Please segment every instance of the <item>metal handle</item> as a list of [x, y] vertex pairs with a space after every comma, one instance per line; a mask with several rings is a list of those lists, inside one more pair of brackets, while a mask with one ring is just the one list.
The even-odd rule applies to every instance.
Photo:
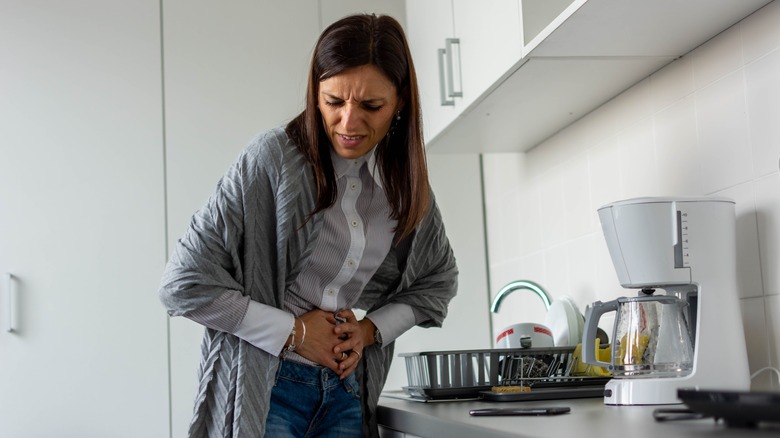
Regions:
[[9, 333], [14, 333], [17, 329], [16, 310], [17, 300], [14, 277], [11, 273], [6, 273], [6, 302], [7, 306], [6, 313], [6, 318], [5, 331]]
[[[449, 38], [445, 40], [445, 51], [447, 63], [447, 95], [450, 97], [463, 97], [462, 86], [462, 80], [460, 58], [460, 45], [459, 38]], [[455, 90], [454, 65], [453, 57], [453, 45], [457, 45], [458, 49], [458, 90]]]
[[445, 83], [446, 81], [444, 73], [444, 67], [445, 49], [438, 49], [438, 55], [439, 77], [440, 90], [441, 106], [454, 106], [455, 103], [454, 100], [447, 98], [447, 86]]

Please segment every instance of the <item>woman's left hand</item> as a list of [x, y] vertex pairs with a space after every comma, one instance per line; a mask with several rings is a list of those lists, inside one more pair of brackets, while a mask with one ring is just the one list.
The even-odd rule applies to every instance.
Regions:
[[336, 316], [344, 319], [345, 321], [335, 327], [334, 332], [341, 337], [344, 341], [334, 347], [334, 353], [338, 354], [342, 353], [347, 355], [339, 364], [340, 376], [341, 379], [347, 378], [354, 371], [361, 360], [365, 345], [364, 341], [365, 337], [364, 323], [371, 321], [366, 319], [358, 321], [354, 313], [350, 310], [344, 310], [337, 313]]

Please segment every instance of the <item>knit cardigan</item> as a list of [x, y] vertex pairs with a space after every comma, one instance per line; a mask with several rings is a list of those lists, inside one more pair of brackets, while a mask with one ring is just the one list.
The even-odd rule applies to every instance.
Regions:
[[[256, 301], [282, 309], [289, 287], [310, 255], [323, 222], [322, 212], [309, 217], [315, 206], [316, 186], [310, 166], [281, 127], [256, 136], [220, 181], [205, 206], [195, 213], [185, 234], [177, 243], [166, 266], [159, 291], [161, 300], [171, 316], [182, 316], [211, 303], [226, 290], [236, 290]], [[279, 359], [232, 334], [207, 328], [202, 341], [198, 388], [189, 433], [191, 437], [262, 438]], [[427, 215], [411, 236], [394, 245], [360, 296], [356, 307], [370, 312], [388, 303], [405, 303], [427, 318], [419, 326], [440, 327], [446, 315], [448, 304], [457, 291], [457, 268], [435, 200], [431, 197], [432, 201]], [[356, 376], [361, 385], [365, 436], [378, 437], [376, 409], [393, 354], [393, 343], [381, 348], [374, 344], [365, 348]]]

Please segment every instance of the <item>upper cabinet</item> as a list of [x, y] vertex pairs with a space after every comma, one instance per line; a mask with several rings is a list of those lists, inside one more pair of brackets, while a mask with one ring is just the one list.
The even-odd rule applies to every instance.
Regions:
[[[407, 27], [418, 74], [428, 148], [432, 152], [515, 152], [528, 150], [675, 59], [685, 54], [766, 4], [772, 0], [571, 0], [524, 0], [489, 2], [463, 0], [407, 1]], [[437, 50], [444, 47], [447, 39], [458, 40], [461, 52], [452, 55], [460, 64], [454, 77], [463, 84], [462, 97], [454, 97], [454, 105], [442, 106], [438, 98], [441, 86]]]
[[430, 0], [422, 1], [406, 0], [407, 30], [420, 87], [420, 97], [422, 102], [426, 141], [441, 132], [454, 121], [456, 117], [472, 104], [522, 57], [522, 30], [519, 0], [497, 0], [486, 2], [471, 0]]

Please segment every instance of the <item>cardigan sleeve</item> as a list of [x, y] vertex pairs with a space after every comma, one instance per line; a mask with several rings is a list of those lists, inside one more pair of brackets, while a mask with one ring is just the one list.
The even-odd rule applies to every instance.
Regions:
[[[258, 221], [258, 216], [273, 217], [273, 212], [261, 215], [255, 211], [247, 212], [245, 206], [248, 198], [256, 205], [273, 205], [275, 185], [274, 165], [275, 157], [270, 148], [263, 147], [264, 139], [262, 135], [247, 147], [218, 183], [215, 191], [204, 206], [194, 214], [184, 235], [175, 244], [163, 274], [159, 291], [160, 299], [171, 316], [188, 316], [200, 309], [207, 309], [225, 299], [226, 294], [247, 296], [245, 272], [247, 256], [245, 224]], [[231, 301], [236, 305], [241, 304], [241, 312], [236, 312], [232, 326], [237, 327], [246, 311], [246, 302]], [[275, 225], [270, 223], [265, 227], [272, 230]], [[262, 202], [268, 198], [272, 202]], [[272, 222], [269, 218], [263, 222]]]

